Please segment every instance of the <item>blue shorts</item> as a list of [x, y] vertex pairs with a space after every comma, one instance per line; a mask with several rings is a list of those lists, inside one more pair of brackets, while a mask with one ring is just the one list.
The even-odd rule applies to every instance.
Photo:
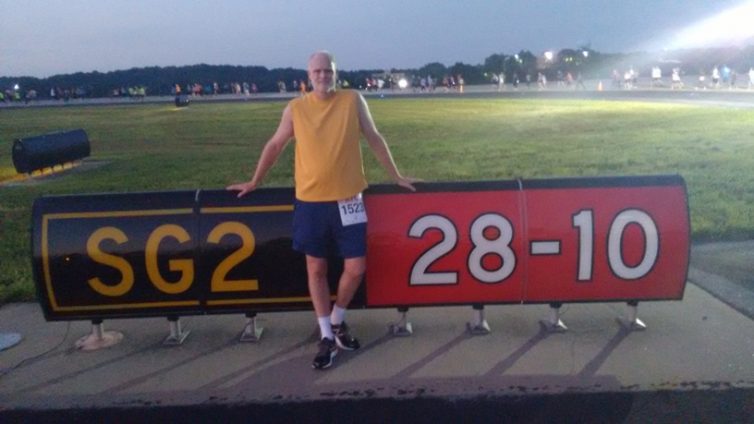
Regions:
[[294, 204], [293, 225], [293, 249], [310, 256], [321, 258], [325, 258], [333, 254], [345, 258], [362, 257], [366, 255], [366, 223], [354, 224], [346, 226], [342, 225], [339, 209], [337, 201], [319, 202], [307, 202], [296, 199]]

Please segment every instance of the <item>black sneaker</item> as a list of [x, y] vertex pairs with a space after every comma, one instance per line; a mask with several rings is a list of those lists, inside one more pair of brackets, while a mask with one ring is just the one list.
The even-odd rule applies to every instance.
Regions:
[[360, 343], [355, 337], [351, 336], [349, 332], [349, 328], [345, 322], [343, 322], [339, 325], [332, 325], [332, 330], [335, 336], [335, 340], [337, 344], [341, 349], [348, 350], [355, 350], [360, 348]]
[[325, 369], [331, 366], [333, 362], [333, 358], [337, 355], [337, 347], [335, 341], [331, 339], [327, 338], [323, 338], [318, 344], [318, 352], [314, 359], [312, 363], [312, 367], [316, 369]]

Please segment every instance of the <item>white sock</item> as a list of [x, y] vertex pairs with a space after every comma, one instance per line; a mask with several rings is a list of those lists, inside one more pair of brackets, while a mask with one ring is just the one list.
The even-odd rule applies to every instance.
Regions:
[[330, 317], [325, 316], [323, 317], [318, 317], [318, 322], [320, 329], [321, 334], [321, 338], [326, 338], [334, 340], [334, 335], [331, 328]]
[[344, 321], [344, 317], [346, 310], [346, 309], [340, 307], [336, 304], [334, 304], [330, 317], [330, 323], [333, 325], [340, 325]]

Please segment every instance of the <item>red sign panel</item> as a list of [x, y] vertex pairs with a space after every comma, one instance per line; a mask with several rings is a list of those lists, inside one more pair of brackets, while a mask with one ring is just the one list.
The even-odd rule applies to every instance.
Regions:
[[460, 185], [449, 191], [371, 193], [365, 198], [368, 212], [367, 307], [447, 304], [681, 299], [684, 290], [688, 265], [689, 225], [685, 188], [680, 177], [630, 177], [520, 181], [518, 185], [494, 187], [472, 183]]

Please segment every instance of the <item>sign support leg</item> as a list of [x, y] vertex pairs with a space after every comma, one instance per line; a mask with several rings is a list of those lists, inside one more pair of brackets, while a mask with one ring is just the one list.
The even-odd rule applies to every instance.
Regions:
[[560, 309], [563, 303], [549, 303], [549, 315], [547, 320], [542, 320], [540, 321], [544, 326], [547, 331], [551, 333], [560, 333], [565, 332], [569, 329], [567, 327], [560, 318]]
[[642, 331], [647, 328], [646, 324], [640, 319], [638, 317], [638, 301], [635, 300], [627, 302], [628, 308], [628, 319], [625, 321], [621, 321], [621, 325], [630, 331]]
[[180, 317], [176, 316], [171, 316], [167, 318], [169, 322], [170, 334], [163, 340], [163, 345], [168, 346], [177, 346], [182, 344], [190, 332], [191, 331], [183, 331], [181, 325], [180, 321]]
[[241, 342], [249, 342], [254, 343], [259, 341], [262, 333], [264, 329], [263, 327], [258, 327], [256, 319], [257, 313], [255, 312], [251, 312], [246, 314], [247, 320], [239, 340]]
[[80, 350], [87, 351], [91, 351], [109, 347], [119, 343], [123, 338], [123, 334], [115, 331], [104, 331], [103, 319], [94, 319], [92, 322], [92, 332], [88, 335], [81, 338], [75, 343], [75, 347]]
[[410, 322], [408, 322], [407, 317], [408, 307], [399, 307], [398, 310], [401, 315], [399, 322], [390, 325], [390, 332], [395, 336], [407, 337], [413, 334], [412, 326]]
[[470, 334], [475, 335], [486, 335], [490, 333], [490, 328], [484, 316], [484, 305], [479, 304], [475, 304], [473, 307], [474, 313], [473, 317], [473, 321], [467, 323], [467, 330]]

